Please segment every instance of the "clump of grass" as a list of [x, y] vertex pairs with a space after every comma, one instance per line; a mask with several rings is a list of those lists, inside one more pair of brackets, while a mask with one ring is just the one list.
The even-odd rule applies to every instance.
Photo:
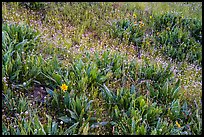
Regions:
[[24, 65], [29, 55], [32, 55], [39, 43], [39, 32], [25, 25], [19, 26], [21, 25], [11, 24], [3, 24], [2, 29], [2, 46], [3, 58], [2, 62], [3, 66], [3, 77], [7, 77], [7, 78], [9, 82], [13, 82], [13, 84], [18, 83], [23, 83], [23, 81], [19, 81], [25, 79], [23, 78], [28, 68], [27, 69]]
[[[196, 19], [184, 19], [183, 16], [175, 14], [176, 13], [167, 13], [163, 15], [155, 17], [155, 26], [157, 46], [162, 49], [163, 54], [164, 54], [171, 57], [171, 58], [176, 59], [179, 61], [187, 60], [191, 63], [193, 63], [201, 65], [202, 59], [201, 55], [202, 33], [201, 34], [202, 29], [201, 27], [202, 25], [200, 20]], [[162, 47], [159, 46], [162, 45]], [[196, 28], [194, 27], [197, 26]]]
[[26, 8], [34, 10], [41, 10], [45, 9], [46, 3], [42, 2], [23, 2], [19, 3], [19, 5], [24, 6]]

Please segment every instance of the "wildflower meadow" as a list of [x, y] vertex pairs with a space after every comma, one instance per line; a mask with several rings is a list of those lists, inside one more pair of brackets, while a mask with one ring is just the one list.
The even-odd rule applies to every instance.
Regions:
[[197, 2], [2, 2], [2, 135], [9, 135], [202, 135], [202, 2]]

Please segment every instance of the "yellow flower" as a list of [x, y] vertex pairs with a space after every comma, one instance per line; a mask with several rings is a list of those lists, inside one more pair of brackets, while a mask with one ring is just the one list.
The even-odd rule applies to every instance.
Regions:
[[157, 35], [158, 37], [159, 33], [158, 31], [156, 35]]
[[66, 84], [62, 84], [61, 89], [64, 91], [66, 91], [68, 87]]
[[152, 19], [152, 16], [150, 16], [150, 19]]
[[171, 29], [168, 27], [165, 29], [168, 31]]
[[135, 13], [134, 12], [133, 16], [135, 19], [137, 17]]
[[176, 125], [180, 128], [181, 127], [179, 123], [176, 121]]

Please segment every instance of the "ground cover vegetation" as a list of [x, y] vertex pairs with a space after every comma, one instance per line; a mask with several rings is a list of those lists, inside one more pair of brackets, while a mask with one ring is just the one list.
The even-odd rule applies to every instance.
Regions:
[[202, 3], [196, 2], [174, 2], [170, 3], [148, 2], [59, 2], [2, 2], [2, 135], [75, 135], [80, 134], [101, 135], [200, 135], [202, 131], [202, 57]]

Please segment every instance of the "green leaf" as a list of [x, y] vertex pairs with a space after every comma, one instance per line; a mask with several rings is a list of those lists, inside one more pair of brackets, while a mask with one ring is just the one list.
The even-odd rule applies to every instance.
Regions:
[[149, 92], [150, 90], [150, 96], [153, 97], [157, 96], [158, 94], [158, 92], [155, 92], [153, 87], [148, 83], [150, 82], [146, 82], [146, 85]]
[[172, 92], [172, 98], [175, 98], [178, 93], [178, 92], [180, 88], [180, 79], [179, 79], [176, 84]]
[[143, 108], [145, 106], [145, 102], [144, 99], [141, 99], [140, 102], [140, 108]]
[[85, 112], [83, 107], [79, 116], [79, 121], [83, 121], [83, 119]]
[[159, 117], [156, 127], [157, 131], [158, 130], [160, 126], [160, 119]]
[[64, 102], [65, 106], [68, 106], [66, 107], [70, 108], [70, 97], [68, 92], [65, 92], [64, 98]]
[[55, 90], [54, 89], [53, 96], [53, 97], [58, 106], [59, 106], [58, 97], [57, 91]]
[[19, 134], [23, 135], [27, 135], [26, 131], [24, 129], [20, 123], [21, 131], [21, 133]]
[[180, 103], [178, 99], [176, 100], [174, 100], [171, 105], [171, 110], [173, 114], [177, 117], [178, 117], [180, 113], [180, 107], [181, 109], [180, 104]]
[[56, 135], [57, 133], [57, 128], [58, 124], [54, 121], [53, 123], [52, 121], [52, 130], [51, 135]]
[[42, 135], [46, 135], [46, 133], [44, 129], [43, 125], [40, 121], [39, 123], [41, 127], [41, 129], [40, 127]]
[[91, 104], [93, 101], [94, 100], [90, 100], [87, 104], [85, 110], [86, 112], [91, 108]]
[[63, 134], [66, 135], [74, 134], [75, 131], [77, 126], [78, 126], [79, 122], [75, 123], [66, 130]]
[[53, 90], [49, 89], [50, 88], [45, 87], [46, 90], [49, 95], [53, 96]]
[[64, 123], [68, 123], [72, 122], [71, 118], [70, 118], [66, 116], [62, 116], [57, 119], [59, 119], [63, 121]]
[[109, 100], [113, 100], [113, 94], [112, 96], [113, 92], [112, 94], [111, 91], [107, 88], [105, 84], [103, 84], [103, 86], [105, 90], [104, 90], [109, 99]]
[[110, 124], [114, 126], [115, 125], [117, 125], [117, 123], [113, 121], [111, 121]]
[[145, 135], [146, 133], [146, 129], [143, 123], [142, 126], [140, 128], [140, 133], [141, 135]]
[[114, 108], [114, 113], [117, 119], [118, 117], [119, 119], [119, 112], [120, 112], [117, 105], [115, 105]]
[[69, 113], [70, 113], [71, 117], [72, 118], [76, 120], [78, 119], [78, 117], [77, 113], [74, 112], [68, 109]]
[[96, 64], [92, 64], [93, 66], [92, 70], [90, 71], [90, 75], [91, 75], [93, 79], [96, 79], [98, 74], [98, 69]]
[[186, 101], [185, 101], [182, 107], [182, 111], [187, 115], [189, 114], [188, 110], [188, 106]]
[[47, 130], [48, 134], [52, 135], [51, 134], [52, 127], [51, 129], [52, 120], [51, 116], [50, 116], [46, 114], [47, 119], [48, 117]]
[[82, 109], [81, 103], [82, 103], [80, 99], [77, 97], [76, 98], [76, 103], [75, 101], [76, 105], [76, 110], [77, 114], [80, 114]]
[[47, 75], [42, 72], [39, 73], [45, 76], [45, 77], [51, 80], [57, 84], [56, 80], [51, 77]]
[[15, 48], [17, 51], [21, 48], [27, 43], [27, 39], [25, 40], [24, 40], [16, 45]]
[[131, 122], [131, 134], [134, 135], [136, 134], [135, 126], [136, 126], [135, 122], [134, 117], [132, 117]]
[[57, 84], [61, 84], [62, 77], [58, 74], [54, 73], [52, 75], [53, 79], [55, 79], [57, 83]]
[[82, 135], [88, 135], [89, 126], [89, 122], [88, 122], [83, 129]]
[[[98, 128], [100, 126], [104, 126], [108, 124], [110, 122], [100, 122], [92, 124], [90, 128]], [[111, 124], [114, 124], [113, 120]], [[115, 124], [117, 124], [116, 122]]]
[[98, 81], [100, 82], [98, 83], [104, 83], [106, 81], [107, 77], [105, 76], [101, 76]]
[[132, 85], [130, 91], [131, 95], [132, 94], [136, 92], [136, 89], [134, 85]]

